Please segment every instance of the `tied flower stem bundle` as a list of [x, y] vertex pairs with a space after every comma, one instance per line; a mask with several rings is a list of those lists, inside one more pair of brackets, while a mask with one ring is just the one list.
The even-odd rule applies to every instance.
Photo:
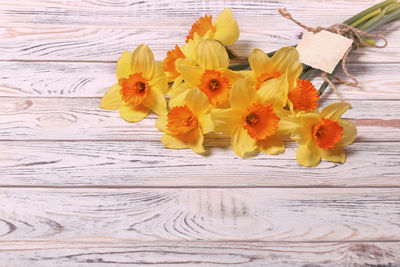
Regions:
[[[164, 133], [160, 140], [166, 148], [177, 149], [189, 148], [199, 154], [205, 154], [204, 141], [211, 132], [229, 135], [233, 152], [242, 158], [251, 157], [260, 152], [272, 155], [284, 153], [286, 140], [291, 139], [299, 144], [295, 159], [303, 166], [317, 166], [322, 159], [333, 162], [345, 163], [346, 156], [343, 147], [352, 144], [357, 135], [357, 129], [352, 122], [341, 119], [342, 114], [351, 106], [347, 103], [333, 103], [318, 111], [319, 97], [324, 89], [324, 83], [319, 92], [307, 78], [316, 70], [300, 63], [298, 51], [293, 47], [287, 47], [268, 53], [256, 48], [250, 54], [247, 62], [230, 66], [230, 60], [236, 56], [227, 46], [234, 44], [239, 37], [239, 27], [230, 9], [224, 9], [215, 20], [210, 16], [206, 15], [197, 20], [192, 26], [183, 45], [177, 45], [168, 52], [163, 62], [156, 63], [152, 52], [147, 45], [140, 45], [132, 53], [125, 51], [118, 60], [116, 74], [117, 81], [105, 94], [100, 104], [100, 108], [110, 110], [119, 110], [120, 117], [129, 123], [140, 122], [152, 110], [158, 117], [155, 126]], [[386, 23], [399, 19], [400, 6], [396, 1], [388, 0], [362, 12], [344, 23], [369, 31]]]
[[[350, 26], [368, 33], [372, 31], [381, 26], [396, 20], [400, 20], [400, 3], [395, 0], [386, 0], [371, 7], [365, 10], [345, 21], [342, 23]], [[316, 72], [319, 71], [318, 70], [306, 65], [303, 65], [303, 72], [301, 78], [306, 79]], [[240, 70], [249, 69], [250, 67], [248, 62], [242, 63], [230, 66], [231, 69], [236, 70]], [[337, 65], [332, 73], [328, 75], [328, 79], [332, 80], [344, 62], [341, 60]], [[326, 81], [319, 87], [319, 95], [322, 95], [328, 86], [330, 84]], [[375, 45], [375, 41], [371, 39], [363, 40], [363, 41], [373, 46]], [[359, 44], [353, 44], [351, 52], [362, 46]], [[271, 56], [277, 51], [273, 51], [268, 53], [269, 56]]]

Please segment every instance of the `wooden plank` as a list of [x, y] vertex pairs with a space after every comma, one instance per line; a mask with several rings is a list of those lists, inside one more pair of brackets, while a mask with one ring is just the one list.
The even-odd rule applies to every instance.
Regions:
[[[194, 19], [207, 13], [215, 16], [224, 8], [231, 8], [239, 22], [256, 23], [262, 21], [265, 28], [271, 28], [279, 23], [281, 29], [298, 27], [282, 18], [277, 11], [278, 8], [287, 8], [293, 15], [304, 23], [316, 27], [318, 22], [325, 22], [326, 26], [341, 22], [380, 1], [365, 1], [349, 0], [337, 2], [323, 2], [316, 0], [307, 1], [301, 4], [288, 0], [270, 1], [236, 1], [232, 0], [226, 1], [202, 2], [191, 0], [172, 1], [167, 0], [157, 1], [122, 1], [105, 3], [100, 1], [80, 1], [72, 3], [65, 1], [57, 1], [35, 0], [24, 3], [8, 0], [3, 0], [0, 9], [6, 25], [34, 25], [38, 27], [42, 25], [91, 25], [96, 26], [100, 25], [139, 28], [145, 28], [149, 26], [138, 22], [145, 21], [157, 25], [163, 25], [168, 21], [171, 26], [174, 22], [177, 28], [181, 28], [180, 24], [190, 25]], [[265, 17], [278, 18], [276, 22]]]
[[[166, 52], [177, 44], [183, 45], [190, 24], [184, 25], [180, 28], [169, 27], [170, 22], [165, 24], [156, 25], [145, 30], [136, 28], [135, 29], [79, 27], [48, 27], [44, 28], [12, 27], [0, 27], [0, 48], [0, 60], [55, 60], [104, 61], [115, 62], [124, 50], [133, 51], [136, 46], [143, 43], [148, 44], [153, 51], [157, 60], [161, 60], [166, 57]], [[299, 41], [301, 30], [297, 29], [288, 30], [277, 27], [267, 28], [259, 28], [260, 22], [255, 25], [241, 25], [241, 35], [239, 41], [231, 47], [240, 57], [248, 57], [252, 49], [259, 48], [268, 52], [276, 50], [281, 47], [295, 45]], [[349, 59], [350, 63], [399, 63], [400, 57], [397, 52], [399, 49], [400, 31], [395, 31], [400, 27], [400, 22], [389, 25], [383, 30], [378, 30], [389, 40], [389, 45], [384, 49], [361, 49], [353, 53]], [[147, 21], [143, 22], [142, 25], [148, 25]], [[171, 21], [175, 23], [176, 19]]]
[[328, 243], [296, 243], [274, 242], [146, 242], [132, 242], [119, 240], [114, 242], [98, 242], [94, 243], [67, 241], [38, 241], [26, 240], [22, 242], [15, 242], [11, 241], [1, 242], [0, 256], [7, 266], [23, 266], [31, 264], [35, 266], [98, 266], [99, 264], [107, 266], [145, 265], [160, 266], [189, 266], [231, 265], [240, 266], [280, 266], [284, 267], [301, 266], [396, 266], [400, 264], [400, 242], [385, 243], [375, 242], [350, 243], [346, 242]]
[[[66, 97], [102, 97], [108, 88], [116, 82], [115, 71], [116, 67], [116, 63], [93, 63], [71, 62], [0, 62], [1, 75], [0, 78], [0, 96], [46, 96], [57, 97], [61, 96]], [[400, 64], [349, 64], [349, 70], [360, 82], [359, 87], [339, 86], [339, 89], [346, 98], [350, 99], [354, 98], [361, 99], [400, 99], [400, 79], [398, 72]], [[312, 80], [317, 88], [323, 82], [319, 76]], [[334, 96], [330, 96], [331, 99], [338, 98]], [[329, 96], [329, 89], [327, 92]]]
[[332, 186], [347, 187], [379, 187], [400, 186], [400, 142], [365, 142], [359, 141], [346, 148], [347, 160], [345, 164], [339, 164], [323, 161], [317, 168], [306, 168], [298, 164], [295, 159], [297, 144], [289, 143], [284, 154], [273, 156], [262, 154], [244, 160], [235, 155], [231, 150], [227, 139], [209, 138], [206, 142], [207, 156], [200, 156], [189, 149], [179, 150], [165, 149], [161, 142], [133, 141], [128, 142], [100, 141], [74, 141], [70, 142], [38, 141], [0, 141], [0, 186], [75, 186], [158, 187], [180, 186], [189, 187], [201, 186], [222, 187], [272, 186], [277, 187], [328, 187]]
[[[132, 50], [141, 43], [148, 43], [153, 50], [158, 60], [164, 58], [167, 50], [171, 49], [175, 44], [183, 44], [185, 37], [194, 21], [205, 13], [215, 16], [225, 7], [231, 7], [241, 29], [241, 38], [232, 48], [240, 55], [246, 57], [252, 49], [257, 47], [269, 51], [275, 50], [282, 46], [295, 45], [302, 29], [278, 14], [277, 9], [287, 7], [294, 17], [311, 26], [327, 26], [341, 22], [378, 1], [367, 1], [323, 2], [315, 0], [300, 5], [291, 1], [252, 2], [234, 1], [215, 2], [183, 1], [150, 1], [109, 3], [80, 1], [73, 4], [57, 1], [51, 2], [40, 0], [22, 4], [18, 2], [6, 0], [0, 7], [0, 12], [3, 16], [3, 22], [0, 29], [0, 59], [5, 60], [15, 59], [22, 60], [60, 60], [115, 61], [123, 50]], [[380, 29], [389, 41], [389, 46], [384, 49], [362, 50], [350, 59], [355, 62], [391, 62], [396, 63], [400, 60], [398, 55], [400, 35], [399, 29], [400, 21]]]
[[0, 210], [0, 239], [4, 241], [25, 242], [29, 240], [41, 241], [102, 242], [102, 240], [153, 241], [265, 241], [316, 242], [358, 241], [369, 242], [382, 240], [399, 242], [400, 238], [399, 216], [400, 193], [398, 189], [355, 188], [305, 189], [252, 188], [244, 189], [65, 189], [1, 188], [0, 193], [2, 204]]
[[[124, 140], [129, 141], [136, 140], [159, 141], [162, 133], [154, 126], [157, 116], [152, 114], [141, 122], [134, 124], [127, 123], [119, 117], [118, 111], [111, 111], [101, 110], [98, 106], [101, 98], [48, 98], [2, 97], [0, 101], [0, 140]], [[359, 140], [366, 141], [383, 141], [387, 140], [400, 141], [399, 129], [400, 127], [399, 100], [369, 100], [347, 99], [353, 107], [345, 113], [345, 117], [355, 122], [358, 127]], [[320, 102], [322, 107], [334, 102], [325, 100]]]

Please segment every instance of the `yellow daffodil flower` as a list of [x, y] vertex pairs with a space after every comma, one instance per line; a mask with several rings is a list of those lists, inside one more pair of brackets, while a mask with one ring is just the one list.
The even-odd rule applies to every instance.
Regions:
[[262, 94], [273, 100], [274, 105], [278, 107], [285, 107], [288, 103], [288, 94], [291, 89], [296, 87], [296, 81], [301, 74], [303, 69], [299, 59], [299, 55], [296, 49], [292, 47], [283, 47], [276, 52], [271, 58], [266, 53], [259, 49], [254, 49], [249, 56], [249, 63], [252, 70], [251, 72], [247, 72], [249, 81], [254, 85], [256, 90], [263, 91]]
[[[181, 86], [184, 80], [181, 74], [176, 67], [176, 63], [179, 62], [181, 64], [193, 66], [197, 65], [196, 62], [196, 48], [200, 41], [202, 40], [196, 32], [194, 35], [194, 39], [189, 40], [189, 42], [181, 47], [180, 48], [177, 44], [174, 49], [167, 52], [167, 56], [163, 62], [163, 68], [166, 74], [168, 82], [172, 83], [168, 91], [167, 95], [172, 96], [176, 88]], [[180, 60], [184, 58], [186, 60]]]
[[318, 104], [319, 96], [318, 91], [313, 85], [310, 81], [306, 80], [297, 79], [295, 87], [289, 89], [288, 100], [288, 104], [291, 110], [297, 112], [304, 111], [306, 112], [318, 109]]
[[237, 80], [244, 76], [227, 69], [229, 64], [229, 58], [224, 46], [217, 41], [213, 40], [203, 40], [196, 46], [196, 60], [198, 67], [190, 64], [184, 64], [185, 60], [178, 60], [176, 68], [182, 75], [184, 81], [192, 88], [199, 88], [208, 98], [210, 104], [215, 106], [218, 105], [225, 105], [228, 101], [230, 92], [233, 85]]
[[206, 16], [202, 17], [192, 25], [191, 29], [189, 33], [186, 38], [186, 43], [187, 43], [194, 38], [194, 34], [197, 33], [201, 37], [207, 39], [213, 39], [218, 41], [225, 45], [230, 45], [234, 44], [239, 37], [239, 28], [237, 22], [233, 18], [231, 9], [224, 9], [218, 16], [216, 20], [212, 23], [212, 16]]
[[209, 106], [207, 98], [204, 94], [197, 89], [193, 89], [188, 93], [179, 95], [175, 98], [171, 98], [170, 103], [170, 110], [168, 114], [159, 117], [156, 123], [157, 128], [165, 133], [161, 139], [163, 145], [168, 148], [180, 149], [190, 147], [195, 153], [204, 153], [205, 151], [203, 144], [204, 137], [203, 134], [213, 131], [214, 127], [209, 112]]
[[147, 45], [142, 44], [135, 49], [132, 54], [127, 51], [123, 52], [117, 63], [116, 75], [118, 82], [111, 87], [104, 95], [100, 104], [100, 108], [108, 110], [119, 110], [121, 118], [129, 122], [137, 122], [145, 118], [150, 110], [161, 116], [167, 113], [164, 94], [167, 90], [167, 82], [165, 74], [163, 70], [162, 63], [155, 63], [154, 56], [152, 52]]
[[287, 116], [290, 112], [282, 109], [274, 107], [270, 99], [264, 97], [253, 89], [246, 79], [241, 79], [233, 86], [229, 101], [230, 101], [230, 108], [226, 109], [216, 109], [212, 110], [211, 115], [217, 132], [222, 132], [231, 137], [231, 143], [233, 151], [240, 157], [247, 157], [254, 152], [259, 151], [269, 154], [278, 154], [283, 153], [285, 149], [285, 145], [282, 137], [289, 134], [295, 126], [294, 122]]
[[163, 68], [166, 74], [168, 82], [174, 82], [176, 78], [180, 77], [180, 73], [176, 70], [175, 63], [177, 59], [182, 58], [186, 58], [186, 57], [178, 45], [175, 45], [175, 48], [167, 52], [167, 57], [164, 59], [163, 64]]
[[347, 103], [334, 103], [327, 106], [319, 113], [310, 112], [310, 113], [298, 113], [299, 125], [293, 130], [291, 138], [300, 144], [297, 151], [296, 158], [301, 165], [310, 167], [313, 166], [317, 166], [322, 158], [328, 161], [344, 163], [345, 161], [345, 154], [343, 147], [351, 144], [357, 136], [357, 130], [355, 126], [352, 122], [342, 119], [341, 118], [342, 114], [351, 106]]

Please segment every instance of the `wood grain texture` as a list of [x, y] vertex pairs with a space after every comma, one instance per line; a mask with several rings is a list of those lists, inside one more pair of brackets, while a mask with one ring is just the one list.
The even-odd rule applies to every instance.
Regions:
[[[323, 1], [313, 0], [305, 2], [300, 5], [293, 1], [288, 0], [272, 1], [233, 1], [235, 0], [206, 2], [190, 0], [173, 1], [165, 0], [158, 1], [150, 0], [145, 1], [127, 0], [110, 2], [78, 0], [73, 2], [65, 1], [55, 1], [37, 0], [29, 1], [29, 5], [22, 2], [17, 2], [10, 0], [3, 0], [0, 10], [6, 25], [26, 25], [38, 27], [49, 25], [76, 26], [86, 25], [97, 26], [116, 26], [124, 28], [134, 28], [139, 29], [152, 27], [154, 28], [165, 25], [179, 29], [183, 27], [189, 28], [195, 19], [207, 13], [216, 16], [223, 8], [231, 8], [243, 28], [251, 28], [260, 29], [260, 21], [265, 28], [298, 29], [296, 25], [290, 23], [280, 16], [276, 9], [281, 8], [287, 8], [296, 17], [300, 17], [306, 23], [316, 27], [318, 23], [334, 24], [343, 21], [378, 2], [380, 0], [368, 1], [348, 0], [344, 1]], [[274, 21], [275, 17], [279, 21]]]
[[[277, 8], [286, 7], [295, 18], [310, 26], [327, 26], [344, 20], [379, 1], [340, 0], [336, 1], [245, 1], [229, 0], [205, 1], [183, 0], [178, 1], [122, 0], [114, 1], [92, 0], [35, 0], [25, 1], [1, 0], [0, 9], [0, 265], [15, 266], [172, 266], [353, 266], [400, 266], [400, 133], [400, 77], [400, 21], [380, 29], [390, 43], [386, 49], [360, 49], [350, 57], [350, 72], [360, 80], [360, 87], [339, 86], [343, 95], [354, 107], [344, 114], [357, 124], [359, 133], [356, 143], [348, 147], [346, 165], [323, 162], [316, 168], [304, 168], [295, 162], [296, 144], [289, 143], [285, 154], [277, 156], [258, 155], [244, 161], [230, 151], [228, 139], [214, 134], [207, 137], [206, 144], [209, 154], [206, 158], [187, 150], [166, 150], [159, 141], [162, 134], [154, 129], [154, 114], [137, 124], [125, 123], [116, 112], [100, 110], [97, 106], [108, 87], [115, 83], [116, 61], [123, 50], [131, 51], [141, 43], [148, 43], [159, 61], [176, 44], [182, 44], [192, 22], [206, 13], [215, 16], [224, 8], [231, 7], [241, 29], [240, 39], [231, 48], [244, 58], [256, 47], [269, 51], [298, 43], [301, 28], [278, 15]], [[338, 99], [328, 91], [321, 101], [323, 106]], [[316, 87], [321, 84], [321, 79], [315, 78]]]
[[[176, 44], [183, 45], [190, 27], [190, 23], [179, 28], [170, 27], [169, 23], [157, 26], [143, 22], [149, 29], [111, 28], [106, 27], [98, 28], [87, 27], [71, 28], [58, 28], [50, 27], [42, 28], [0, 27], [0, 60], [38, 60], [47, 61], [52, 60], [69, 61], [73, 60], [84, 61], [100, 61], [115, 62], [124, 50], [133, 51], [138, 44], [147, 43], [153, 51], [157, 60], [164, 59], [167, 51], [173, 48]], [[240, 57], [248, 57], [253, 48], [259, 48], [268, 52], [276, 50], [284, 46], [291, 46], [297, 44], [301, 35], [302, 29], [281, 29], [278, 24], [271, 28], [259, 28], [260, 21], [255, 21], [254, 29], [244, 28], [241, 32], [240, 39], [231, 47]], [[400, 45], [395, 41], [400, 38], [400, 34], [396, 30], [400, 24], [396, 22], [379, 31], [388, 39], [389, 45], [384, 49], [361, 49], [354, 52], [349, 59], [352, 64], [359, 63], [398, 63], [400, 59], [397, 53]]]
[[326, 243], [247, 242], [131, 242], [122, 240], [97, 243], [66, 241], [46, 241], [46, 242], [26, 240], [25, 242], [11, 241], [1, 242], [0, 256], [2, 260], [7, 262], [7, 266], [13, 267], [31, 264], [38, 267], [49, 266], [130, 266], [233, 266], [280, 266], [284, 267], [301, 266], [321, 266], [325, 267], [344, 266], [362, 267], [367, 266], [400, 266], [400, 260], [398, 252], [400, 250], [400, 242], [385, 243], [375, 242], [350, 243], [346, 242]]
[[[134, 124], [125, 122], [119, 115], [119, 111], [111, 111], [101, 110], [98, 106], [101, 98], [20, 98], [5, 97], [0, 99], [0, 140], [123, 140], [130, 141], [134, 140], [159, 141], [162, 134], [154, 125], [158, 117], [153, 113], [142, 121]], [[383, 141], [387, 140], [400, 141], [400, 118], [399, 109], [393, 100], [369, 100], [347, 99], [352, 104], [352, 108], [345, 113], [344, 118], [354, 121], [358, 128], [358, 140], [367, 141]], [[325, 100], [321, 102], [322, 107], [335, 101]], [[215, 138], [222, 139], [221, 135], [214, 135]]]
[[[1, 75], [0, 76], [0, 96], [14, 96], [18, 97], [22, 96], [69, 97], [102, 97], [109, 87], [117, 82], [115, 75], [116, 63], [105, 63], [59, 62], [14, 62], [0, 62]], [[400, 99], [400, 78], [399, 74], [400, 64], [349, 64], [349, 71], [356, 76], [360, 83], [358, 87], [352, 87], [344, 85], [338, 87], [345, 98], [352, 99], [383, 99], [396, 100]], [[325, 99], [337, 99], [337, 97], [328, 89], [322, 98]], [[316, 77], [312, 80], [317, 89], [322, 82], [321, 77]]]
[[[216, 17], [223, 8], [230, 7], [241, 28], [241, 38], [232, 48], [241, 56], [248, 56], [251, 50], [256, 47], [269, 51], [275, 50], [282, 46], [295, 45], [298, 41], [302, 29], [279, 15], [276, 9], [285, 7], [299, 20], [310, 26], [327, 26], [341, 22], [378, 1], [306, 1], [300, 5], [294, 1], [216, 1], [212, 3], [199, 1], [122, 1], [113, 2], [95, 1], [74, 1], [73, 4], [66, 1], [30, 1], [28, 5], [13, 1], [5, 0], [0, 7], [3, 21], [0, 31], [0, 59], [5, 60], [15, 59], [24, 60], [58, 60], [115, 61], [124, 50], [132, 50], [141, 43], [147, 43], [154, 50], [156, 58], [160, 60], [165, 57], [166, 52], [176, 44], [183, 44], [185, 37], [191, 26], [197, 18], [207, 13]], [[400, 23], [394, 23], [381, 30], [391, 44], [385, 49], [369, 49], [357, 51], [351, 60], [355, 62], [399, 62], [400, 58], [398, 54], [400, 34], [397, 30]]]
[[228, 140], [212, 138], [206, 141], [209, 156], [200, 156], [189, 149], [179, 150], [166, 149], [159, 141], [154, 142], [138, 141], [123, 142], [101, 141], [46, 142], [36, 141], [0, 141], [0, 166], [2, 170], [0, 174], [0, 185], [7, 186], [24, 185], [37, 186], [115, 186], [120, 187], [131, 186], [162, 187], [203, 186], [231, 187], [264, 186], [284, 187], [297, 186], [308, 187], [353, 186], [381, 187], [400, 186], [400, 142], [358, 142], [346, 148], [347, 160], [345, 165], [323, 161], [317, 168], [304, 168], [295, 161], [296, 145], [290, 142], [284, 154], [273, 156], [263, 154], [244, 160], [235, 155], [230, 149]]
[[399, 189], [357, 189], [353, 188], [323, 189], [287, 189], [267, 188], [235, 189], [102, 189], [2, 189], [0, 192], [2, 204], [0, 216], [0, 239], [4, 241], [32, 240], [41, 241], [52, 240], [100, 242], [104, 240], [159, 241], [211, 240], [216, 241], [284, 241], [299, 242], [324, 241], [328, 242], [345, 241], [400, 241], [399, 213], [400, 193]]

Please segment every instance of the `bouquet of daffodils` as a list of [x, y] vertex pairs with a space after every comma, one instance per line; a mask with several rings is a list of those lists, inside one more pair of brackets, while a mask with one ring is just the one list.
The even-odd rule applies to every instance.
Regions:
[[[356, 137], [357, 131], [354, 123], [340, 118], [351, 105], [343, 102], [330, 104], [319, 111], [318, 100], [326, 85], [317, 90], [307, 78], [314, 69], [301, 63], [295, 47], [284, 47], [268, 54], [256, 47], [251, 53], [247, 62], [234, 66], [230, 66], [230, 57], [232, 53], [227, 46], [234, 44], [239, 36], [239, 28], [230, 9], [224, 9], [213, 22], [211, 16], [205, 15], [193, 24], [184, 44], [169, 51], [163, 62], [156, 63], [152, 51], [145, 43], [137, 47], [132, 53], [126, 51], [118, 58], [116, 73], [117, 81], [105, 94], [100, 104], [101, 108], [109, 110], [119, 110], [120, 117], [131, 123], [141, 121], [151, 111], [159, 116], [155, 126], [164, 133], [160, 141], [165, 147], [173, 149], [189, 148], [200, 154], [205, 152], [203, 142], [206, 134], [211, 132], [222, 133], [230, 137], [232, 150], [240, 157], [245, 158], [260, 152], [273, 155], [285, 152], [285, 140], [291, 139], [299, 144], [296, 155], [297, 162], [305, 166], [317, 166], [322, 159], [329, 161], [345, 163], [344, 147], [350, 145]], [[400, 3], [388, 0], [368, 9], [343, 23], [368, 32], [381, 25], [400, 18]], [[167, 105], [166, 95], [169, 99]]]

